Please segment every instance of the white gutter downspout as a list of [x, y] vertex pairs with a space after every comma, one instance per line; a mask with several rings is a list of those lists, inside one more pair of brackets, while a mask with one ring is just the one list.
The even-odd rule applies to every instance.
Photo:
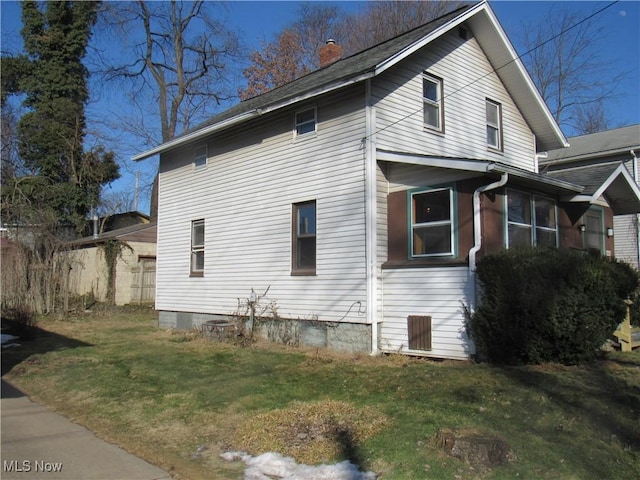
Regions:
[[[635, 227], [636, 233], [636, 258], [638, 266], [640, 266], [640, 214], [636, 214], [636, 223]], [[633, 175], [635, 183], [639, 185], [638, 159], [633, 148], [629, 151], [633, 158], [632, 165], [633, 171]]]
[[376, 253], [377, 243], [377, 220], [376, 181], [375, 120], [375, 109], [372, 105], [371, 98], [371, 82], [369, 78], [365, 82], [365, 137], [364, 141], [365, 181], [365, 221], [366, 235], [365, 239], [366, 259], [366, 273], [367, 323], [371, 325], [371, 355], [378, 355], [378, 327], [377, 302], [378, 292], [377, 257]]
[[481, 219], [480, 200], [480, 194], [503, 186], [508, 182], [509, 174], [505, 172], [502, 175], [500, 180], [480, 187], [475, 190], [473, 196], [473, 211], [474, 233], [474, 245], [469, 252], [469, 267], [472, 278], [472, 283], [474, 288], [474, 292], [478, 290], [475, 282], [476, 260], [476, 256], [482, 245]]

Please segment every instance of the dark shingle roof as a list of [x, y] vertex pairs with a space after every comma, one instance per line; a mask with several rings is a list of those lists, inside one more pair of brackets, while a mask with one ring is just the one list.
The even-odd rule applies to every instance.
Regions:
[[622, 152], [626, 153], [631, 149], [640, 147], [640, 124], [600, 132], [596, 133], [568, 138], [571, 147], [550, 151], [547, 159], [540, 163], [555, 163], [610, 155]]
[[556, 179], [584, 186], [583, 195], [593, 195], [620, 165], [620, 162], [614, 162], [595, 165], [584, 166], [562, 170], [549, 172], [547, 175]]
[[340, 60], [332, 64], [263, 94], [241, 102], [236, 105], [175, 137], [179, 138], [206, 127], [257, 109], [263, 109], [268, 107], [308, 93], [329, 85], [350, 79], [373, 71], [378, 64], [406, 48], [455, 18], [473, 6], [469, 4], [459, 8], [430, 22], [380, 44], [346, 58]]

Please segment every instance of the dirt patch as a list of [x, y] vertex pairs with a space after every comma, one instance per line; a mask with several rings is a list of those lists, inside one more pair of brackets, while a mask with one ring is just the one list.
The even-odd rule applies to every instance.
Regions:
[[346, 459], [357, 465], [362, 465], [362, 460], [359, 455], [359, 445], [379, 432], [389, 422], [386, 417], [370, 407], [360, 408], [345, 402], [331, 401], [312, 402], [293, 402], [288, 408], [269, 411], [255, 416], [247, 420], [236, 430], [232, 441], [234, 448], [245, 451], [254, 455], [266, 452], [276, 452], [295, 458], [299, 463], [316, 464], [337, 459]]
[[475, 468], [481, 470], [485, 470], [505, 463], [515, 459], [509, 445], [495, 434], [484, 432], [474, 429], [457, 429], [446, 428], [438, 430], [433, 440], [437, 446], [443, 449], [446, 454], [463, 461]]

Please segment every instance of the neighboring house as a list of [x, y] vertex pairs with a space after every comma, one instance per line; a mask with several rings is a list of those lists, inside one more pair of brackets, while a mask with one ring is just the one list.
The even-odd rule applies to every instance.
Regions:
[[[71, 293], [77, 295], [93, 295], [97, 301], [111, 302], [117, 305], [149, 303], [153, 303], [155, 298], [156, 240], [157, 232], [156, 223], [144, 223], [109, 231], [95, 236], [87, 237], [67, 243], [64, 253], [70, 262], [69, 288]], [[111, 279], [109, 279], [109, 269], [107, 265], [108, 252], [113, 252], [114, 263]]]
[[[638, 268], [640, 264], [638, 217], [633, 200], [633, 195], [626, 179], [621, 178], [627, 173], [638, 185], [639, 174], [637, 157], [640, 153], [640, 125], [633, 125], [592, 134], [569, 138], [570, 148], [550, 151], [547, 159], [540, 161], [540, 170], [555, 178], [585, 185], [585, 189], [580, 195], [604, 195], [605, 202], [613, 206], [614, 211], [613, 224], [601, 225], [598, 218], [586, 218], [608, 234], [613, 236], [615, 254], [616, 258], [623, 260]], [[591, 238], [585, 236], [585, 248], [596, 247], [599, 236]], [[614, 188], [618, 188], [617, 197], [610, 197], [609, 192]], [[608, 192], [597, 192], [606, 184]], [[620, 203], [626, 199], [628, 203]], [[621, 170], [626, 167], [626, 172]]]
[[149, 216], [141, 212], [135, 211], [126, 212], [113, 214], [103, 217], [97, 218], [97, 224], [95, 219], [87, 219], [83, 237], [84, 236], [92, 236], [96, 230], [99, 233], [123, 228], [136, 225], [144, 224], [148, 224], [151, 220]]
[[[195, 328], [205, 321], [237, 312], [238, 303], [250, 299], [252, 290], [277, 306], [277, 317], [293, 328], [301, 343], [355, 351], [394, 352], [465, 360], [475, 351], [464, 329], [464, 306], [474, 307], [476, 290], [474, 274], [477, 256], [518, 245], [544, 245], [582, 249], [584, 215], [595, 208], [608, 225], [615, 212], [598, 198], [578, 198], [585, 186], [538, 173], [539, 153], [566, 147], [567, 142], [486, 1], [458, 10], [361, 53], [337, 61], [295, 81], [232, 107], [204, 124], [134, 158], [138, 160], [160, 154], [156, 309], [162, 327]], [[603, 198], [617, 202], [618, 182], [603, 186]], [[631, 185], [633, 211], [640, 212], [640, 192]], [[600, 235], [605, 251], [613, 251], [613, 239]]]

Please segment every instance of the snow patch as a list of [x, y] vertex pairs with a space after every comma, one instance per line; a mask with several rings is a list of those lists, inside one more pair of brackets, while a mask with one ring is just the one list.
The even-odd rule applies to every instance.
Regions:
[[243, 452], [226, 452], [220, 455], [223, 460], [230, 461], [242, 460], [247, 465], [244, 476], [244, 480], [273, 480], [277, 479], [296, 480], [375, 480], [378, 476], [373, 472], [360, 472], [357, 466], [349, 461], [345, 461], [332, 465], [311, 466], [297, 463], [293, 458], [284, 456], [280, 454], [271, 452], [262, 454], [254, 457]]
[[11, 335], [7, 334], [0, 334], [0, 343], [3, 344], [7, 343], [14, 340], [18, 339], [18, 337], [16, 336]]

